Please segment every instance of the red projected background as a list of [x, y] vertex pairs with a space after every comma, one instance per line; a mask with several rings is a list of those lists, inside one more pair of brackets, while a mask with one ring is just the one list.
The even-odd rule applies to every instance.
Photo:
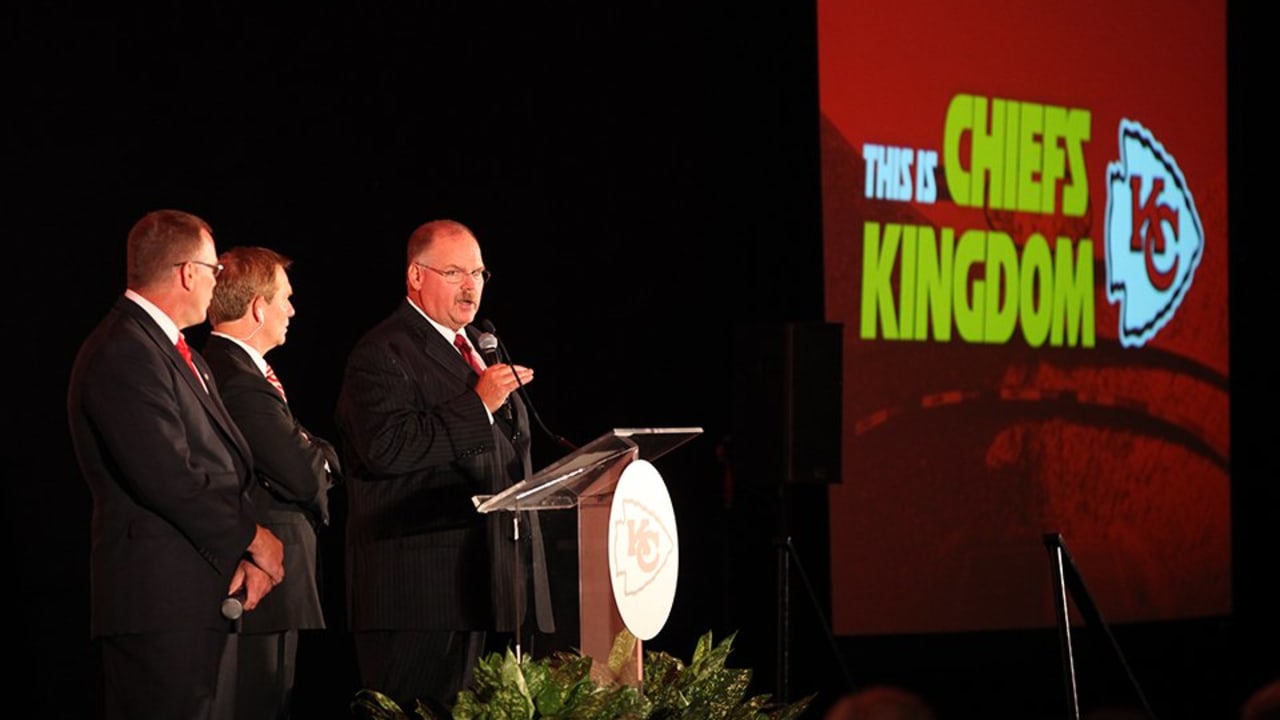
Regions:
[[1045, 533], [1061, 533], [1104, 617], [1118, 622], [1208, 616], [1230, 612], [1230, 542], [1225, 5], [1220, 2], [1164, 3], [1100, 0], [1076, 3], [858, 3], [821, 0], [818, 16], [827, 320], [844, 324], [843, 479], [830, 489], [833, 625], [838, 634], [943, 632], [1047, 626], [1054, 621]]

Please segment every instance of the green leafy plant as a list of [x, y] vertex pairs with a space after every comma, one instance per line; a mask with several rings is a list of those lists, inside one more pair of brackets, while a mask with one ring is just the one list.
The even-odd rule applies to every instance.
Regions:
[[[602, 682], [592, 677], [592, 658], [561, 652], [536, 660], [526, 656], [518, 660], [511, 651], [490, 654], [478, 661], [472, 686], [460, 692], [448, 718], [439, 716], [419, 701], [411, 717], [387, 696], [368, 688], [360, 691], [351, 705], [353, 715], [364, 720], [406, 720], [414, 716], [427, 720], [796, 720], [812, 702], [813, 694], [791, 703], [777, 703], [768, 694], [748, 695], [752, 671], [726, 666], [736, 632], [715, 645], [710, 631], [698, 639], [691, 661], [687, 664], [665, 652], [644, 652], [643, 680], [639, 688], [610, 679]], [[635, 648], [636, 639], [624, 629], [615, 640], [608, 664], [615, 677], [628, 650]]]

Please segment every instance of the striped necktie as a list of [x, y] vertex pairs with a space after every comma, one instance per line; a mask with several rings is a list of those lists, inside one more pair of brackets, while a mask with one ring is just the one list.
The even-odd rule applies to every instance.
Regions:
[[266, 363], [265, 372], [265, 377], [275, 388], [280, 394], [282, 398], [287, 402], [287, 398], [281, 382], [270, 365]]

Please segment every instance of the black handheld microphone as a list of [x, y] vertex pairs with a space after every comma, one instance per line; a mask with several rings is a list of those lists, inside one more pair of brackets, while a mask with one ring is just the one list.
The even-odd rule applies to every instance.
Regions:
[[224, 599], [221, 604], [221, 613], [225, 619], [233, 621], [238, 619], [244, 614], [244, 608], [243, 604], [247, 594], [247, 588], [244, 584], [237, 591]]
[[[577, 451], [578, 447], [563, 437], [551, 431], [543, 422], [537, 412], [523, 384], [516, 374], [517, 391], [529, 409], [529, 413], [541, 431], [558, 444], [571, 451]], [[480, 322], [479, 326], [484, 332], [478, 340], [485, 363], [489, 362], [488, 355], [484, 355], [485, 351], [484, 347], [490, 337], [492, 342], [505, 358], [507, 363], [511, 364], [510, 355], [505, 346], [497, 337], [495, 327], [492, 322], [486, 319]], [[494, 352], [495, 361], [498, 353]]]
[[[486, 366], [492, 366], [500, 363], [499, 352], [499, 342], [496, 336], [490, 331], [486, 331], [477, 338], [477, 346]], [[499, 410], [505, 420], [512, 421], [512, 411], [508, 401], [504, 401]], [[513, 368], [512, 373], [519, 385], [519, 379]]]

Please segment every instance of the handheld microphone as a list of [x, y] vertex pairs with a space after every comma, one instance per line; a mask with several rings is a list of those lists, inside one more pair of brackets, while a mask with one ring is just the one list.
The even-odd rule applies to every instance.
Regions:
[[[501, 363], [498, 350], [499, 342], [495, 334], [490, 331], [486, 331], [477, 338], [477, 347], [487, 367]], [[512, 411], [508, 401], [504, 401], [499, 410], [505, 420], [512, 421]], [[516, 378], [518, 384], [519, 379], [513, 368], [512, 373]]]
[[[543, 423], [530, 398], [524, 385], [516, 374], [517, 391], [529, 409], [529, 413], [541, 431], [558, 444], [571, 451], [577, 451], [578, 447], [563, 437], [553, 432]], [[506, 359], [507, 364], [511, 364], [510, 355], [505, 346], [497, 337], [495, 327], [492, 322], [486, 319], [480, 322], [479, 326], [484, 332], [478, 340], [482, 354], [488, 364], [488, 355], [483, 355], [485, 353], [484, 344], [491, 341]], [[498, 352], [493, 352], [496, 360]]]
[[247, 587], [243, 584], [237, 591], [224, 599], [221, 604], [221, 614], [225, 619], [233, 621], [237, 620], [244, 614], [244, 608], [243, 604], [247, 594]]

